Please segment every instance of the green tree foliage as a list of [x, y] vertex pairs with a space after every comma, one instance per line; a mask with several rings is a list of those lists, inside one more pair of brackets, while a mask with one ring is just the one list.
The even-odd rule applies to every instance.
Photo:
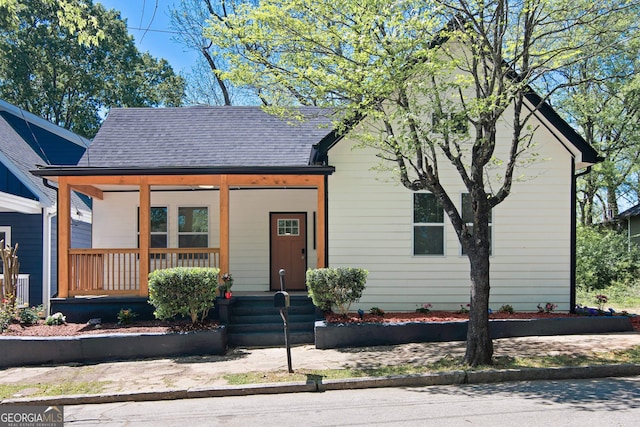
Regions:
[[[41, 0], [41, 4], [46, 7], [56, 8], [56, 15], [61, 27], [73, 33], [77, 33], [77, 41], [82, 44], [95, 45], [104, 37], [104, 32], [100, 29], [98, 21], [96, 17], [87, 5], [74, 0]], [[0, 27], [10, 29], [16, 29], [21, 23], [20, 15], [29, 12], [30, 3], [20, 0], [0, 0]]]
[[347, 314], [350, 306], [353, 302], [357, 302], [361, 297], [364, 290], [368, 273], [365, 269], [357, 268], [339, 267], [337, 268], [331, 268], [309, 269], [306, 273], [306, 282], [308, 289], [309, 295], [316, 306], [323, 310], [328, 311], [335, 307], [340, 314]]
[[[398, 180], [410, 191], [427, 190], [433, 193], [447, 214], [470, 264], [470, 291], [471, 307], [465, 361], [471, 365], [490, 364], [493, 352], [488, 325], [490, 233], [490, 211], [509, 196], [516, 169], [536, 159], [529, 120], [540, 105], [529, 105], [525, 97], [531, 86], [545, 76], [582, 60], [582, 50], [598, 51], [597, 35], [611, 30], [618, 14], [626, 12], [623, 1], [494, 0], [396, 1], [263, 0], [258, 6], [244, 6], [222, 21], [212, 21], [206, 35], [227, 55], [231, 69], [218, 74], [238, 85], [256, 86], [269, 105], [331, 105], [339, 111], [339, 131], [358, 121], [361, 125], [351, 131], [354, 136], [360, 129], [362, 145], [377, 148], [382, 168], [396, 173]], [[473, 209], [473, 228], [466, 225], [439, 174], [445, 166], [454, 169], [467, 189]], [[512, 131], [508, 139], [498, 140], [496, 130], [500, 120], [507, 120]], [[586, 25], [594, 29], [588, 38], [580, 35], [575, 29]], [[539, 95], [547, 100], [554, 88]], [[508, 153], [497, 159], [497, 152]]]
[[[126, 25], [115, 10], [106, 11], [101, 4], [93, 4], [91, 0], [75, 0], [61, 3], [42, 0], [22, 0], [17, 11], [18, 26], [7, 26], [0, 28], [2, 35], [0, 42], [0, 97], [16, 105], [86, 137], [92, 137], [97, 132], [106, 111], [113, 106], [129, 107], [146, 106], [173, 106], [180, 105], [184, 90], [184, 80], [175, 74], [167, 62], [139, 52], [127, 32]], [[60, 16], [64, 15], [65, 5], [71, 3], [92, 16], [96, 23], [96, 29], [92, 34], [98, 38], [95, 43], [83, 43], [80, 33], [62, 22]]]
[[582, 176], [578, 183], [578, 195], [580, 220], [583, 225], [589, 225], [614, 218], [619, 212], [618, 202], [634, 205], [639, 201], [638, 175], [640, 168], [640, 63], [638, 55], [640, 48], [640, 34], [637, 18], [640, 14], [640, 2], [630, 2], [626, 13], [619, 15], [618, 20], [610, 22], [611, 31], [594, 33], [594, 29], [588, 25], [574, 30], [582, 36], [591, 37], [597, 40], [600, 46], [608, 46], [607, 50], [587, 45], [582, 52], [585, 60], [563, 68], [549, 77], [546, 83], [559, 87], [553, 97], [554, 106], [580, 128], [586, 140], [603, 155], [604, 161], [594, 166], [592, 172]]
[[210, 309], [215, 305], [216, 291], [218, 285], [219, 269], [215, 268], [197, 268], [177, 267], [168, 269], [156, 270], [149, 275], [149, 303], [155, 307], [154, 315], [159, 319], [169, 319], [178, 316], [189, 316], [193, 323], [205, 321]]
[[640, 250], [634, 245], [629, 247], [626, 235], [613, 229], [583, 226], [577, 229], [576, 271], [576, 285], [585, 291], [601, 290], [615, 283], [626, 284], [630, 283], [637, 274], [640, 263]]

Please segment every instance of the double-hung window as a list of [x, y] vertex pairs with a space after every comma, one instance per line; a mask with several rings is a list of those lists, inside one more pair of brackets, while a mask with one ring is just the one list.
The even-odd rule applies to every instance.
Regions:
[[[150, 207], [150, 248], [168, 248], [168, 207]], [[138, 222], [138, 248], [139, 246], [139, 220]], [[138, 219], [140, 214], [138, 208]]]
[[208, 247], [208, 226], [209, 220], [207, 207], [178, 207], [178, 247], [183, 248], [204, 248]]
[[413, 255], [444, 255], [444, 210], [436, 198], [432, 193], [413, 193]]
[[[471, 200], [469, 193], [462, 193], [461, 196], [462, 218], [463, 222], [466, 223], [469, 232], [473, 232], [473, 218], [474, 218]], [[489, 238], [490, 242], [489, 253], [492, 253], [492, 211], [489, 211]], [[467, 255], [463, 247], [462, 250], [462, 255]]]

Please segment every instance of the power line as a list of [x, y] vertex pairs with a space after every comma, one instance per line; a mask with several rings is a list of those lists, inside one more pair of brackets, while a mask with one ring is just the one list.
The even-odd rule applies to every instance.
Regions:
[[134, 30], [150, 32], [165, 33], [176, 34], [178, 35], [182, 34], [181, 32], [168, 30], [157, 30], [148, 28], [134, 27], [129, 27], [128, 25], [127, 29], [130, 30]]

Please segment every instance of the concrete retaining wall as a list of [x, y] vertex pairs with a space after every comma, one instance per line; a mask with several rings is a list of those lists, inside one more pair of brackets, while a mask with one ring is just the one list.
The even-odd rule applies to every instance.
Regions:
[[119, 334], [91, 335], [68, 337], [22, 337], [0, 336], [0, 368], [19, 366], [47, 364], [58, 364], [72, 362], [89, 362], [146, 358], [169, 357], [191, 355], [220, 355], [226, 353], [227, 345], [226, 327], [222, 326], [215, 330], [162, 334]]
[[[468, 321], [442, 322], [427, 323], [423, 322], [391, 323], [328, 323], [324, 321], [316, 321], [315, 326], [315, 346], [319, 349], [400, 344], [415, 342], [460, 341], [466, 340]], [[601, 317], [579, 317], [542, 319], [490, 320], [490, 331], [492, 338], [499, 338], [529, 336], [558, 335], [593, 333], [624, 332], [633, 330], [630, 318], [621, 316]]]

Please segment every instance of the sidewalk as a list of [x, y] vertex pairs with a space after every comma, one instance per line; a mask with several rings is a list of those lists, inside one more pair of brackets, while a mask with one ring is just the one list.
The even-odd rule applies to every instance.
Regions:
[[[174, 398], [305, 391], [333, 388], [357, 388], [409, 384], [424, 385], [436, 380], [438, 384], [468, 382], [467, 376], [459, 372], [452, 376], [436, 375], [437, 379], [396, 378], [392, 381], [354, 379], [335, 381], [332, 386], [307, 383], [262, 384], [246, 386], [229, 386], [222, 376], [231, 373], [281, 371], [287, 372], [286, 349], [282, 348], [232, 348], [223, 356], [200, 356], [151, 360], [112, 362], [86, 365], [41, 366], [4, 369], [0, 378], [0, 383], [24, 386], [14, 397], [1, 402], [8, 403], [40, 402], [44, 404], [66, 404], [107, 402], [133, 400], [156, 400]], [[327, 350], [318, 350], [312, 345], [292, 347], [292, 369], [314, 369], [369, 368], [405, 364], [425, 365], [447, 356], [463, 356], [465, 349], [465, 342], [439, 342], [435, 343], [418, 343], [389, 346]], [[640, 332], [623, 333], [510, 338], [494, 340], [494, 356], [527, 356], [573, 354], [584, 354], [594, 351], [607, 351], [640, 346]], [[497, 371], [476, 376], [484, 382], [521, 379], [535, 379], [545, 375], [560, 378], [586, 376], [640, 375], [640, 366], [633, 365], [621, 370], [564, 370], [554, 369], [549, 373], [536, 372], [518, 376], [512, 372], [506, 376]], [[29, 398], [38, 383], [87, 382], [106, 382], [100, 396], [64, 396], [45, 398]]]

